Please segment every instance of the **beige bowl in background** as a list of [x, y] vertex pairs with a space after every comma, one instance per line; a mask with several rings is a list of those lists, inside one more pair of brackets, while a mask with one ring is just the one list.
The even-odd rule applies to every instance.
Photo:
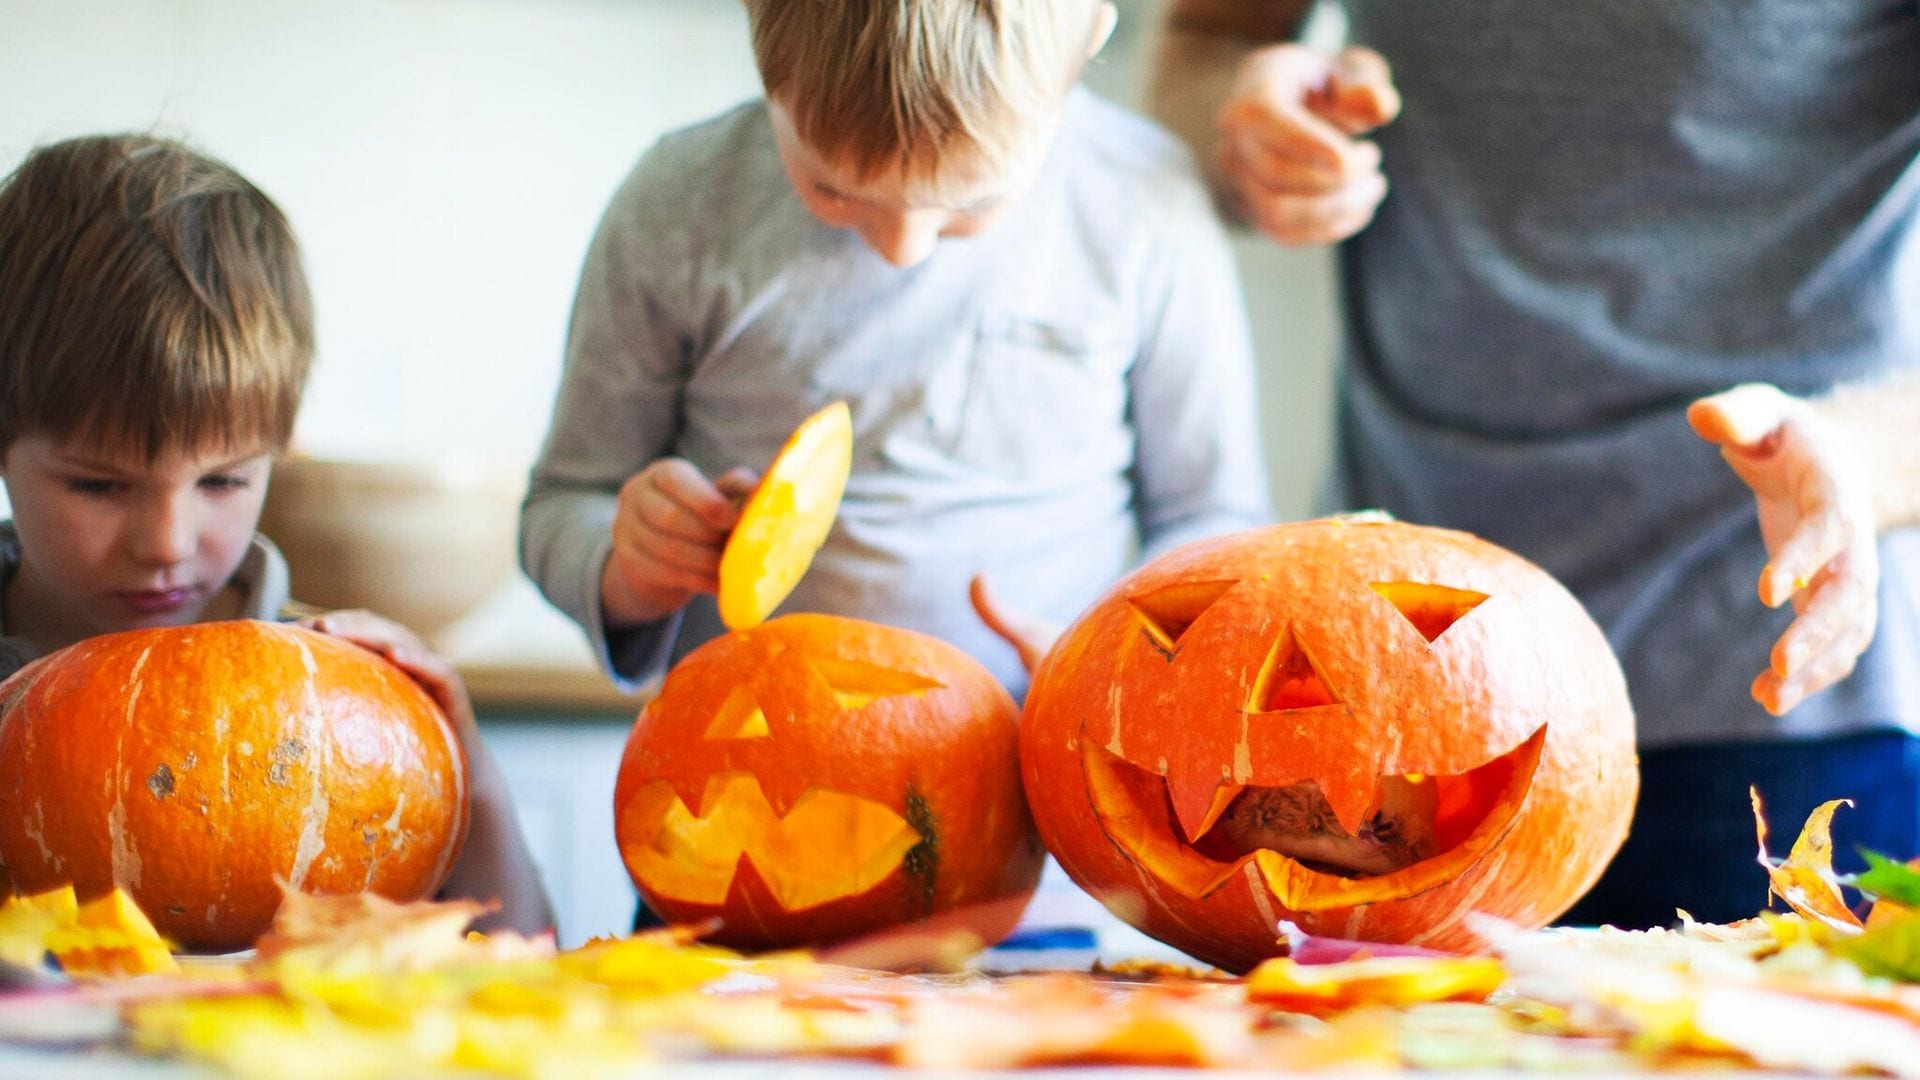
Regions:
[[431, 641], [486, 599], [516, 572], [517, 516], [524, 478], [506, 470], [443, 464], [334, 460], [294, 455], [275, 465], [259, 528], [287, 555], [295, 600], [324, 609], [365, 608], [400, 622]]

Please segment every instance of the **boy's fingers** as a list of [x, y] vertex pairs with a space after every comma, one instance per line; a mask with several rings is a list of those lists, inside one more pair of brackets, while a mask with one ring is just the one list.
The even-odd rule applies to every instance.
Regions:
[[644, 533], [635, 537], [632, 547], [635, 552], [657, 564], [704, 577], [716, 575], [722, 551], [717, 543], [691, 541], [660, 533]]
[[692, 518], [711, 530], [723, 532], [731, 528], [736, 513], [730, 500], [692, 464], [680, 459], [665, 459], [649, 469], [651, 483], [656, 490], [688, 513]]
[[742, 466], [737, 466], [727, 471], [715, 481], [716, 488], [732, 502], [737, 504], [750, 495], [759, 483], [759, 474], [753, 470]]

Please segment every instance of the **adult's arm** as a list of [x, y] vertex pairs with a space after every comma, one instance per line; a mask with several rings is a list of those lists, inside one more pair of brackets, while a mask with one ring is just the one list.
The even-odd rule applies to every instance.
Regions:
[[1920, 524], [1920, 375], [1910, 372], [1879, 381], [1844, 385], [1811, 400], [1794, 397], [1766, 384], [1747, 384], [1693, 403], [1688, 416], [1698, 434], [1719, 446], [1730, 467], [1752, 488], [1769, 559], [1759, 576], [1759, 599], [1769, 607], [1793, 602], [1797, 616], [1773, 647], [1769, 665], [1753, 682], [1753, 697], [1777, 716], [1850, 674], [1876, 632], [1879, 583], [1878, 538], [1883, 533]]
[[1369, 48], [1349, 47], [1332, 57], [1288, 40], [1297, 34], [1313, 4], [1306, 0], [1175, 0], [1162, 30], [1150, 79], [1149, 109], [1187, 143], [1203, 165], [1219, 205], [1233, 220], [1251, 224], [1283, 245], [1304, 246], [1337, 242], [1364, 228], [1387, 191], [1377, 146], [1361, 136], [1396, 116], [1400, 102], [1385, 61]]

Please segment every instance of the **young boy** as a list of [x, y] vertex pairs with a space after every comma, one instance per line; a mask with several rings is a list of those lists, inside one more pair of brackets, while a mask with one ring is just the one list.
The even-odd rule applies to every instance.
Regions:
[[[293, 234], [280, 209], [232, 169], [173, 142], [145, 136], [84, 137], [39, 148], [0, 187], [0, 467], [15, 516], [0, 525], [0, 677], [51, 650], [103, 632], [231, 618], [278, 619], [289, 603], [287, 567], [269, 541], [255, 531], [274, 458], [290, 436], [314, 348], [310, 296]], [[470, 704], [455, 672], [402, 627], [363, 611], [311, 617], [307, 624], [385, 654], [429, 690], [453, 719], [471, 761], [472, 797], [469, 837], [446, 893], [503, 902], [489, 924], [532, 932], [551, 926], [551, 914], [510, 809], [497, 765], [478, 736]]]
[[1137, 556], [1267, 519], [1244, 310], [1225, 241], [1187, 156], [1159, 130], [1075, 88], [1079, 72], [1114, 27], [1113, 5], [1087, 0], [853, 0], [827, 4], [745, 0], [766, 98], [661, 140], [615, 195], [586, 258], [553, 425], [522, 514], [522, 562], [550, 599], [585, 628], [619, 682], [639, 683], [722, 629], [710, 594], [737, 498], [801, 419], [834, 398], [850, 403], [857, 439], [852, 474], [834, 532], [786, 607], [843, 613], [930, 632], [968, 649], [1020, 694], [1025, 669], [968, 607], [967, 580], [984, 570], [1017, 608], [1057, 621], [1073, 616]]

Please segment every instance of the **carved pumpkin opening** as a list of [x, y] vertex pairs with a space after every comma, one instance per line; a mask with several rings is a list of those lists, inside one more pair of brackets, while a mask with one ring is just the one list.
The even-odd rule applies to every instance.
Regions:
[[899, 696], [917, 697], [930, 691], [943, 688], [943, 684], [925, 676], [853, 660], [827, 656], [811, 658], [811, 665], [827, 684], [843, 710], [851, 712], [883, 698]]
[[1310, 653], [1289, 626], [1275, 641], [1252, 686], [1246, 710], [1255, 713], [1280, 712], [1338, 704], [1340, 700], [1328, 687]]
[[1177, 650], [1179, 640], [1204, 611], [1220, 598], [1236, 581], [1184, 582], [1127, 600], [1141, 620], [1143, 632], [1161, 653], [1170, 658]]
[[1431, 645], [1460, 619], [1489, 598], [1487, 594], [1437, 585], [1405, 581], [1373, 582], [1370, 587], [1395, 607]]
[[1530, 788], [1548, 730], [1544, 724], [1519, 746], [1465, 773], [1448, 776], [1408, 773], [1381, 778], [1369, 813], [1359, 829], [1349, 834], [1334, 817], [1316, 780], [1307, 780], [1278, 787], [1222, 787], [1224, 804], [1206, 830], [1191, 843], [1183, 839], [1165, 779], [1093, 744], [1084, 742], [1082, 754], [1094, 811], [1107, 834], [1148, 872], [1190, 898], [1204, 898], [1244, 872], [1258, 872], [1276, 898], [1292, 911], [1307, 912], [1407, 897], [1455, 879], [1472, 867], [1509, 830]]
[[771, 735], [765, 714], [750, 690], [742, 684], [731, 691], [705, 732], [705, 737], [710, 740], [765, 739]]
[[782, 910], [800, 911], [868, 891], [900, 867], [908, 852], [922, 841], [922, 835], [898, 814], [875, 800], [820, 788], [807, 789], [783, 817], [770, 804], [757, 778], [745, 772], [724, 772], [707, 778], [698, 815], [691, 813], [666, 779], [646, 783], [624, 810], [624, 829], [647, 840], [625, 849], [627, 860], [654, 893], [689, 902], [718, 905], [725, 900], [743, 858], [751, 863]]

